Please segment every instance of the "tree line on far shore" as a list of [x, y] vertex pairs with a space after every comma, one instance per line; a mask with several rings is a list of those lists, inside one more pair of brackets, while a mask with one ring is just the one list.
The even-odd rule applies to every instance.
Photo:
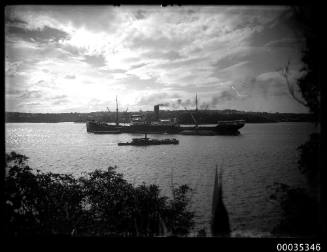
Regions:
[[[233, 110], [206, 110], [195, 112], [191, 111], [179, 110], [169, 111], [171, 110], [160, 110], [159, 114], [160, 119], [177, 118], [177, 121], [181, 124], [194, 124], [191, 113], [199, 123], [206, 124], [214, 124], [218, 121], [229, 120], [244, 120], [248, 123], [261, 123], [284, 122], [312, 122], [313, 118], [312, 114], [298, 113], [279, 113], [257, 112], [249, 112]], [[85, 122], [89, 120], [92, 120], [108, 122], [115, 122], [117, 113], [113, 112], [99, 111], [101, 112], [79, 113], [30, 113], [10, 112], [6, 112], [6, 122], [26, 122], [45, 123], [68, 122]], [[141, 112], [119, 112], [118, 116], [120, 123], [128, 123], [130, 120], [130, 115]], [[143, 113], [147, 120], [151, 121], [155, 120], [155, 115], [153, 111], [144, 111]]]

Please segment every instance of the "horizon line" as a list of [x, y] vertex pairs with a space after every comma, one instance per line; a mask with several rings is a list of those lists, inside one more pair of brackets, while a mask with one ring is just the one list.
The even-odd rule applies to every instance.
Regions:
[[[311, 114], [313, 113], [309, 111], [307, 112], [277, 112], [257, 111], [246, 111], [231, 109], [209, 109], [203, 110], [199, 109], [198, 111], [202, 112], [209, 111], [232, 111], [250, 113], [262, 113], [277, 114], [275, 113], [282, 114]], [[104, 110], [102, 111], [82, 112], [27, 112], [9, 111], [5, 111], [5, 113], [13, 113], [32, 114], [81, 114], [100, 113], [116, 113], [115, 111], [111, 111], [109, 112]], [[119, 113], [136, 113], [149, 112], [153, 112], [153, 110], [144, 110], [139, 111], [129, 111], [127, 112], [123, 111], [119, 111]], [[181, 109], [177, 110], [159, 110], [162, 111], [179, 111], [192, 112], [194, 109], [185, 110]]]

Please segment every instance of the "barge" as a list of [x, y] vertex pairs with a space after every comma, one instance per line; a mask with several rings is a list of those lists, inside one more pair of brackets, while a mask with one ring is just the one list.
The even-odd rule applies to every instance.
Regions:
[[147, 137], [146, 138], [146, 133], [144, 138], [134, 138], [133, 137], [132, 142], [124, 142], [118, 143], [118, 146], [123, 146], [130, 145], [139, 146], [158, 145], [162, 145], [175, 144], [173, 145], [179, 144], [179, 140], [175, 139], [176, 138], [168, 139], [151, 139]]

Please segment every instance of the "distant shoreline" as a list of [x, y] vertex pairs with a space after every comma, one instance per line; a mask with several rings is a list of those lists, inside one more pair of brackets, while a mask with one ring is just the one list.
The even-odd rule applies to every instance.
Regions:
[[[192, 118], [192, 114], [200, 124], [215, 124], [219, 121], [244, 120], [248, 123], [264, 123], [287, 122], [313, 122], [313, 118], [311, 114], [305, 113], [279, 113], [257, 112], [248, 112], [232, 110], [199, 110], [198, 112], [190, 111], [185, 111], [177, 110], [179, 111], [160, 110], [160, 119], [176, 118], [180, 124], [195, 124]], [[85, 123], [91, 120], [107, 122], [108, 123], [116, 121], [116, 112], [110, 112], [100, 111], [102, 112], [78, 113], [31, 113], [9, 112], [5, 112], [5, 122], [20, 123], [57, 123], [64, 122]], [[129, 122], [129, 116], [132, 114], [141, 112], [119, 112], [118, 116], [120, 123], [124, 123]], [[149, 121], [155, 121], [155, 117], [153, 111], [145, 111], [142, 112]]]
[[[246, 122], [246, 124], [266, 124], [273, 123], [271, 124], [284, 123], [313, 123], [310, 121], [275, 121], [271, 122], [265, 121], [267, 122]], [[36, 123], [34, 124], [41, 123], [50, 123], [48, 124], [55, 123], [73, 123], [80, 124], [84, 124], [87, 122], [75, 122], [69, 121], [51, 122], [41, 122], [25, 121], [21, 121], [17, 122], [13, 121], [7, 122], [9, 121], [5, 121], [5, 123]], [[180, 125], [187, 126], [191, 126], [195, 124], [182, 124]], [[203, 123], [205, 124], [198, 124], [201, 125], [216, 125], [214, 124], [207, 124]], [[114, 122], [105, 122], [108, 123], [114, 124]], [[125, 124], [123, 123], [122, 123], [120, 124]]]

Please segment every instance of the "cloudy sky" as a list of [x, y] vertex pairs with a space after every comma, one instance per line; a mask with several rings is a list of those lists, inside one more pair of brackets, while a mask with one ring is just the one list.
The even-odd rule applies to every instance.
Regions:
[[290, 95], [285, 81], [277, 71], [290, 61], [290, 81], [294, 84], [300, 75], [302, 39], [292, 23], [292, 13], [288, 7], [270, 6], [193, 6], [176, 7], [144, 6], [45, 6], [11, 6], [6, 8], [5, 17], [5, 87], [6, 111], [51, 113], [105, 111], [107, 106], [111, 110], [115, 110], [115, 98], [117, 94], [121, 110], [137, 111], [142, 110], [152, 110], [155, 104], [165, 104], [167, 109], [194, 109], [194, 99], [197, 92], [200, 107], [211, 109], [233, 109], [249, 111], [288, 112], [307, 112], [306, 108], [295, 101]]

